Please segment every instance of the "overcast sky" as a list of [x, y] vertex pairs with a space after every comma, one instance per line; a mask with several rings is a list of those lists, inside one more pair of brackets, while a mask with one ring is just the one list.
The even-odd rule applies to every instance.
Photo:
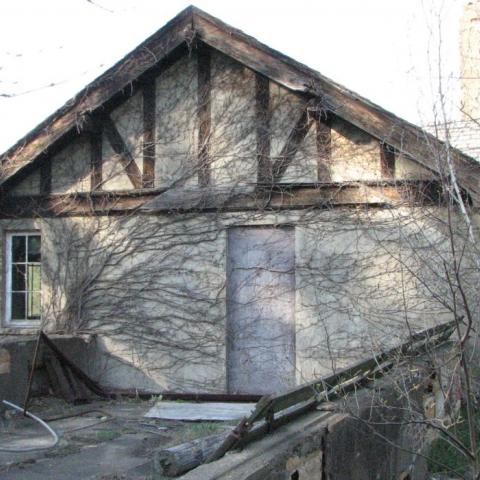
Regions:
[[[195, 5], [353, 90], [409, 121], [422, 125], [433, 120], [432, 102], [438, 78], [438, 48], [441, 43], [443, 73], [442, 78], [449, 98], [457, 105], [459, 19], [464, 0], [266, 0], [197, 0]], [[0, 152], [5, 150], [88, 83], [117, 61], [188, 5], [189, 1], [175, 0], [3, 0], [0, 5]]]

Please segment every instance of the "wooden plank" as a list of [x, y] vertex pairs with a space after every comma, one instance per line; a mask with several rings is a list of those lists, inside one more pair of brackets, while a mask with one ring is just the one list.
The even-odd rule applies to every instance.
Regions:
[[[272, 396], [264, 396], [258, 403], [256, 408], [249, 418], [243, 418], [237, 426], [210, 457], [204, 462], [206, 463], [219, 459], [230, 450], [244, 445], [252, 440], [268, 433], [291, 420], [316, 407], [320, 402], [341, 396], [383, 375], [394, 367], [398, 356], [412, 355], [416, 356], [447, 340], [455, 328], [457, 322], [453, 321], [415, 334], [406, 342], [374, 357], [367, 359], [327, 377], [302, 385], [283, 394]], [[253, 425], [263, 419], [267, 420], [259, 426]], [[274, 413], [279, 413], [279, 417], [275, 418]]]
[[279, 182], [282, 177], [291, 163], [310, 128], [312, 124], [312, 119], [308, 111], [308, 104], [303, 107], [302, 111], [295, 125], [290, 133], [286, 142], [280, 153], [279, 157], [273, 162], [272, 169], [273, 182]]
[[102, 134], [101, 127], [99, 124], [96, 130], [89, 133], [90, 145], [90, 159], [91, 165], [90, 188], [91, 191], [98, 190], [100, 189], [103, 180], [102, 175]]
[[262, 396], [258, 395], [229, 394], [219, 393], [200, 393], [188, 392], [160, 391], [155, 391], [139, 389], [115, 389], [110, 393], [131, 397], [147, 398], [160, 396], [164, 400], [178, 400], [200, 402], [218, 402], [255, 403], [259, 401]]
[[270, 121], [271, 117], [270, 104], [270, 82], [268, 78], [257, 73], [255, 77], [256, 94], [255, 99], [256, 138], [257, 172], [257, 181], [260, 183], [272, 183], [273, 179], [270, 158], [270, 150], [271, 146], [270, 135]]
[[44, 363], [47, 374], [49, 385], [53, 394], [60, 397], [62, 394], [61, 395], [60, 385], [55, 372], [50, 361], [49, 357], [45, 357]]
[[394, 347], [371, 358], [360, 361], [353, 365], [339, 371], [329, 376], [307, 383], [281, 394], [274, 396], [272, 400], [272, 407], [275, 413], [295, 404], [306, 401], [322, 392], [323, 390], [332, 388], [343, 379], [347, 379], [373, 370], [384, 361], [393, 357], [411, 354], [417, 355], [423, 352], [423, 345], [429, 345], [436, 346], [437, 340], [444, 341], [452, 333], [454, 326], [454, 321], [450, 323], [439, 325], [416, 334], [412, 335], [410, 339], [399, 346]]
[[44, 343], [48, 346], [55, 356], [60, 363], [67, 366], [77, 378], [81, 380], [93, 393], [104, 398], [109, 398], [110, 396], [104, 392], [98, 383], [93, 380], [63, 354], [59, 348], [49, 338], [44, 332], [41, 332], [41, 338]]
[[51, 355], [46, 361], [47, 371], [50, 370], [50, 377], [55, 379], [54, 383], [54, 387], [57, 391], [56, 393], [60, 395], [66, 401], [73, 404], [76, 398], [75, 394], [63, 369], [57, 358]]
[[52, 179], [52, 165], [51, 158], [47, 157], [42, 161], [40, 168], [40, 195], [45, 196], [49, 195], [51, 193]]
[[383, 142], [379, 142], [380, 156], [380, 160], [381, 178], [386, 179], [393, 179], [395, 176], [395, 150], [390, 146]]
[[155, 172], [156, 148], [155, 134], [156, 114], [156, 83], [155, 78], [151, 78], [143, 85], [143, 171], [142, 184], [143, 188], [154, 188]]
[[166, 401], [162, 399], [153, 406], [144, 416], [151, 418], [158, 418], [170, 420], [203, 421], [224, 421], [237, 420], [250, 414], [254, 410], [256, 403], [214, 402], [185, 402]]
[[210, 170], [210, 144], [211, 122], [211, 51], [205, 44], [199, 43], [197, 50], [198, 65], [197, 92], [198, 144], [198, 180], [200, 186], [209, 186], [211, 173]]
[[103, 126], [104, 132], [112, 148], [119, 158], [122, 165], [134, 188], [138, 189], [142, 188], [142, 175], [134, 159], [110, 116], [106, 113], [101, 119]]
[[69, 368], [65, 366], [64, 369], [65, 374], [68, 380], [74, 395], [74, 399], [73, 403], [75, 404], [84, 403], [90, 401], [94, 396], [91, 391], [87, 389], [83, 382], [78, 379]]
[[332, 149], [331, 122], [327, 119], [322, 117], [322, 115], [317, 115], [315, 119], [316, 131], [317, 164], [317, 179], [322, 182], [329, 182], [331, 179], [331, 165], [332, 157], [331, 159]]
[[269, 395], [265, 395], [258, 402], [254, 410], [248, 418], [244, 417], [239, 423], [225, 439], [221, 444], [204, 462], [207, 463], [214, 461], [224, 456], [226, 452], [238, 445], [239, 443], [253, 426], [256, 421], [264, 417], [266, 412], [271, 407], [272, 401], [272, 397]]

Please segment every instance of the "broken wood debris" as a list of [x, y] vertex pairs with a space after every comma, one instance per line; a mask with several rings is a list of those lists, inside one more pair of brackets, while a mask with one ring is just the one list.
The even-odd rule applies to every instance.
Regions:
[[[41, 332], [41, 338], [43, 341], [49, 348], [66, 374], [67, 378], [67, 383], [69, 378], [75, 378], [74, 384], [71, 388], [77, 388], [77, 394], [79, 389], [84, 390], [84, 386], [94, 394], [103, 398], [109, 398], [112, 396], [104, 391], [102, 387], [85, 373], [76, 365], [64, 355], [61, 351], [44, 332]], [[77, 386], [83, 384], [81, 388]]]
[[112, 396], [104, 391], [100, 385], [93, 380], [67, 357], [43, 331], [40, 330], [36, 346], [27, 389], [24, 408], [26, 410], [30, 395], [31, 383], [35, 367], [38, 349], [40, 342], [44, 343], [48, 349], [44, 356], [44, 363], [50, 385], [54, 394], [63, 398], [69, 403], [75, 404], [88, 402], [96, 397], [111, 398]]
[[398, 359], [418, 356], [448, 340], [457, 323], [452, 322], [434, 327], [412, 335], [408, 341], [402, 344], [333, 374], [299, 386], [277, 395], [265, 395], [258, 402], [253, 412], [247, 417], [243, 417], [237, 425], [229, 432], [208, 437], [208, 442], [201, 439], [159, 451], [155, 457], [155, 463], [162, 474], [168, 476], [178, 476], [204, 463], [208, 463], [219, 459], [232, 449], [239, 448], [269, 433], [304, 414], [317, 408], [325, 402], [326, 406], [332, 409], [331, 401], [382, 376], [394, 367]]
[[[243, 418], [235, 428], [225, 439], [218, 449], [207, 458], [206, 463], [217, 460], [230, 450], [243, 445], [264, 434], [268, 433], [304, 413], [315, 408], [323, 401], [330, 401], [383, 375], [393, 367], [398, 359], [417, 356], [447, 341], [457, 325], [455, 320], [451, 322], [433, 327], [412, 335], [408, 341], [387, 351], [342, 370], [330, 376], [319, 379], [289, 390], [282, 394], [262, 397], [253, 413], [247, 418]], [[253, 428], [255, 423], [263, 421], [259, 428]], [[278, 418], [274, 416], [280, 414]]]

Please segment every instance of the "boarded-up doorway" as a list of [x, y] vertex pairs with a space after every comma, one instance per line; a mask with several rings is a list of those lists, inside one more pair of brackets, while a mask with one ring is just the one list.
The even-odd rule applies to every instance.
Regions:
[[227, 290], [227, 370], [228, 388], [230, 393], [247, 393], [260, 394], [278, 392], [295, 385], [295, 233], [293, 227], [280, 227], [256, 226], [231, 228], [228, 233]]

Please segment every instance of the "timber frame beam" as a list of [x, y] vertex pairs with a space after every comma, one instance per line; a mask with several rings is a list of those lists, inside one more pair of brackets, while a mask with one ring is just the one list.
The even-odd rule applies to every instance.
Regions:
[[210, 183], [211, 171], [210, 147], [211, 125], [211, 53], [210, 48], [199, 41], [198, 46], [198, 56], [197, 99], [198, 103], [197, 107], [198, 129], [198, 183], [202, 186], [206, 186]]
[[384, 182], [296, 184], [279, 184], [274, 186], [267, 184], [247, 193], [232, 195], [230, 199], [221, 198], [217, 199], [213, 194], [207, 202], [205, 195], [206, 191], [212, 192], [211, 186], [198, 192], [198, 202], [192, 201], [183, 204], [181, 199], [175, 207], [168, 203], [162, 204], [162, 194], [166, 189], [143, 189], [134, 193], [97, 191], [89, 193], [25, 196], [4, 196], [0, 202], [0, 218], [29, 218], [80, 215], [120, 215], [135, 211], [144, 214], [178, 214], [198, 212], [228, 212], [290, 210], [345, 207], [378, 207], [393, 206], [406, 203], [413, 205], [438, 204], [442, 202], [441, 189], [437, 181], [409, 181], [397, 182]]
[[257, 73], [255, 77], [255, 111], [256, 133], [257, 176], [258, 183], [267, 183], [273, 181], [270, 154], [271, 143], [270, 138], [270, 119], [271, 115], [270, 106], [270, 82], [268, 78]]
[[144, 84], [142, 89], [143, 103], [143, 165], [142, 188], [153, 188], [155, 183], [155, 169], [156, 147], [155, 131], [156, 115], [156, 81], [154, 77], [150, 77]]
[[[270, 48], [253, 38], [194, 7], [188, 7], [114, 66], [80, 92], [77, 96], [43, 122], [4, 154], [0, 158], [2, 166], [1, 185], [15, 182], [23, 170], [30, 171], [34, 164], [45, 154], [50, 155], [58, 143], [64, 142], [69, 135], [76, 135], [84, 117], [101, 109], [108, 111], [110, 105], [138, 83], [139, 79], [171, 61], [172, 56], [190, 51], [195, 42], [202, 42], [239, 62], [254, 71], [294, 92], [314, 97], [324, 105], [326, 109], [392, 147], [398, 152], [409, 157], [432, 172], [438, 172], [439, 159], [444, 158], [447, 149], [456, 167], [459, 184], [469, 192], [475, 206], [480, 202], [480, 165], [475, 160], [448, 146], [424, 130], [399, 118], [375, 104], [300, 63]], [[142, 176], [136, 182], [142, 184]]]
[[274, 183], [278, 183], [281, 179], [292, 162], [308, 132], [313, 122], [313, 118], [309, 112], [309, 103], [307, 102], [303, 108], [301, 113], [287, 139], [278, 157], [272, 161], [272, 175]]
[[142, 188], [142, 175], [132, 155], [110, 116], [111, 115], [105, 114], [101, 116], [101, 121], [105, 135], [121, 163], [134, 188], [138, 189]]

